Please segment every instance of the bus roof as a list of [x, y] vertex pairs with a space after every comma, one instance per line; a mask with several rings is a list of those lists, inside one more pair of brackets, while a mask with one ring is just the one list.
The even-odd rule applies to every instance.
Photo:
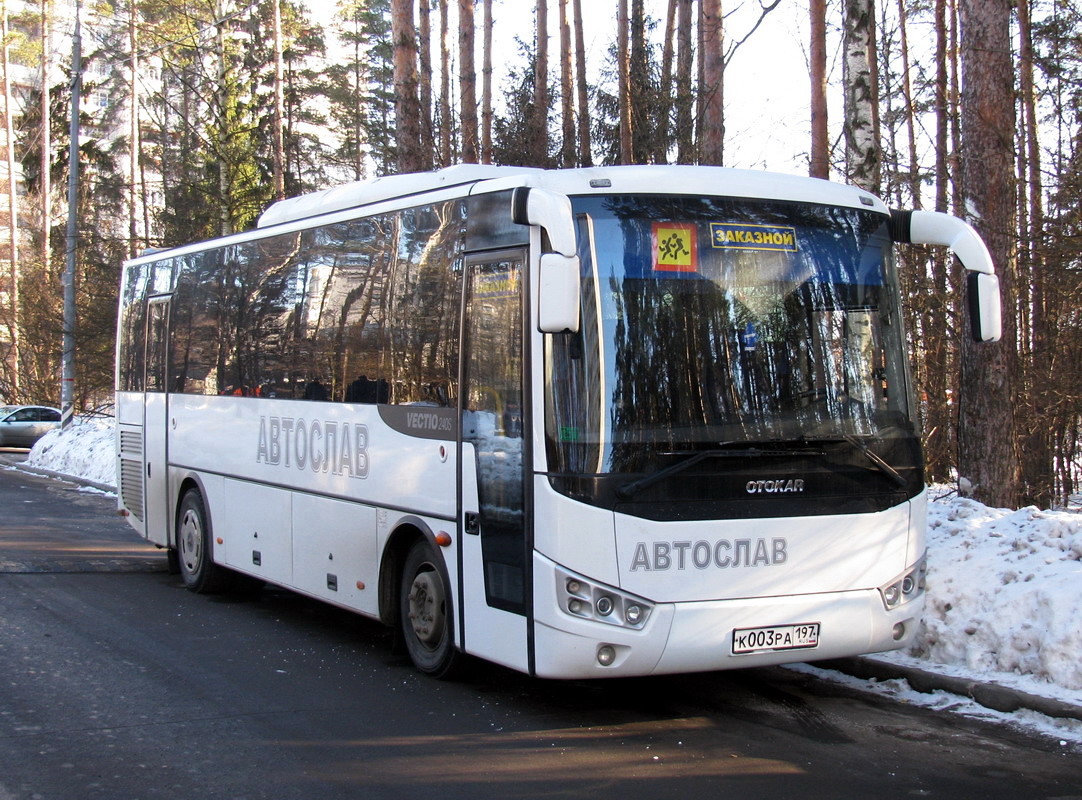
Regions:
[[848, 185], [818, 179], [760, 171], [686, 165], [630, 165], [546, 170], [528, 167], [462, 164], [431, 172], [402, 174], [358, 181], [283, 200], [271, 205], [260, 217], [256, 228], [219, 239], [183, 244], [176, 247], [147, 251], [124, 263], [137, 264], [188, 253], [227, 243], [270, 235], [275, 226], [304, 227], [304, 221], [330, 215], [348, 215], [348, 211], [388, 201], [457, 188], [462, 195], [502, 191], [521, 186], [544, 189], [569, 196], [596, 194], [623, 194], [712, 196], [800, 202], [864, 209], [888, 215], [887, 205], [869, 193]]
[[550, 170], [526, 167], [462, 164], [431, 172], [385, 176], [346, 184], [280, 201], [269, 207], [258, 220], [259, 229], [407, 196], [483, 182], [490, 191], [517, 186], [541, 187], [569, 195], [604, 193], [693, 194], [788, 200], [865, 208], [887, 213], [886, 205], [869, 193], [848, 185], [810, 178], [760, 171], [681, 165], [639, 165]]
[[261, 228], [371, 204], [382, 201], [491, 179], [518, 176], [543, 171], [535, 168], [468, 164], [460, 164], [436, 171], [385, 176], [345, 184], [279, 201], [270, 206], [260, 217], [257, 226]]

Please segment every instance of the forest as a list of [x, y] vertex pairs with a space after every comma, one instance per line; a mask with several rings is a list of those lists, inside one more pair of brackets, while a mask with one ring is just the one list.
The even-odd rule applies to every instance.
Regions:
[[79, 100], [76, 284], [75, 404], [78, 411], [108, 405], [113, 387], [117, 288], [120, 263], [139, 252], [247, 230], [270, 202], [347, 181], [468, 162], [555, 168], [620, 164], [692, 164], [758, 167], [732, 158], [746, 132], [729, 132], [732, 90], [760, 73], [771, 48], [798, 51], [805, 69], [785, 77], [807, 100], [785, 124], [797, 172], [866, 188], [894, 207], [949, 212], [970, 221], [986, 241], [999, 274], [1005, 307], [1003, 340], [979, 346], [968, 340], [962, 270], [948, 253], [913, 247], [900, 254], [907, 332], [930, 482], [957, 480], [961, 491], [1000, 506], [1077, 504], [1082, 460], [1082, 7], [1072, 0], [729, 0], [614, 0], [584, 21], [582, 0], [340, 0], [334, 5], [283, 0], [98, 0], [81, 6], [81, 70], [73, 70], [74, 0], [2, 0], [4, 116], [0, 251], [0, 395], [7, 403], [59, 401], [72, 87]]

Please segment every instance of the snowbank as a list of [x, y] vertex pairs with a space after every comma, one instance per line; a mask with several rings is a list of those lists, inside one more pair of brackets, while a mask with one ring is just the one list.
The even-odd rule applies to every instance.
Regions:
[[[990, 508], [970, 499], [955, 496], [935, 498], [929, 505], [928, 536], [928, 595], [923, 625], [913, 646], [905, 653], [883, 657], [926, 667], [947, 666], [949, 672], [1014, 685], [1040, 694], [1068, 699], [1056, 689], [1067, 689], [1076, 702], [1082, 699], [1082, 514], [1065, 511], [1043, 511], [1030, 507], [1015, 511]], [[1012, 679], [1020, 676], [1028, 679], [1024, 684]]]
[[[925, 621], [911, 650], [877, 657], [945, 673], [1008, 685], [1082, 704], [1082, 513], [1043, 511], [1031, 507], [1015, 511], [991, 508], [934, 488], [928, 522], [928, 591]], [[29, 464], [115, 486], [115, 457], [111, 422], [84, 422], [63, 432], [54, 431], [38, 442], [28, 459]]]
[[108, 419], [78, 420], [66, 430], [53, 430], [39, 440], [29, 454], [26, 464], [116, 487], [116, 463], [113, 421]]

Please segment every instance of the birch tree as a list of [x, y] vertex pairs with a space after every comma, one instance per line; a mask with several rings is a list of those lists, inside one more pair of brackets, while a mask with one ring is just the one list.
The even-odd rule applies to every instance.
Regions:
[[492, 0], [483, 0], [483, 48], [482, 93], [481, 144], [481, 161], [487, 164], [492, 163], [493, 156], [492, 149], [493, 111], [492, 102], [492, 76], [493, 72], [492, 55], [492, 30], [493, 26], [492, 5]]
[[874, 117], [878, 99], [873, 67], [875, 56], [874, 40], [874, 0], [844, 0], [843, 38], [844, 66], [843, 82], [845, 115], [844, 130], [846, 150], [847, 180], [852, 183], [874, 194], [879, 194], [881, 178], [881, 155]]

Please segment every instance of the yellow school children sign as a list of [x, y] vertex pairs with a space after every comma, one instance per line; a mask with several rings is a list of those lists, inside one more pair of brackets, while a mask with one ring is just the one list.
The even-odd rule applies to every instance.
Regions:
[[698, 272], [698, 246], [696, 225], [692, 223], [666, 222], [654, 222], [652, 226], [653, 270], [658, 271], [683, 272]]

